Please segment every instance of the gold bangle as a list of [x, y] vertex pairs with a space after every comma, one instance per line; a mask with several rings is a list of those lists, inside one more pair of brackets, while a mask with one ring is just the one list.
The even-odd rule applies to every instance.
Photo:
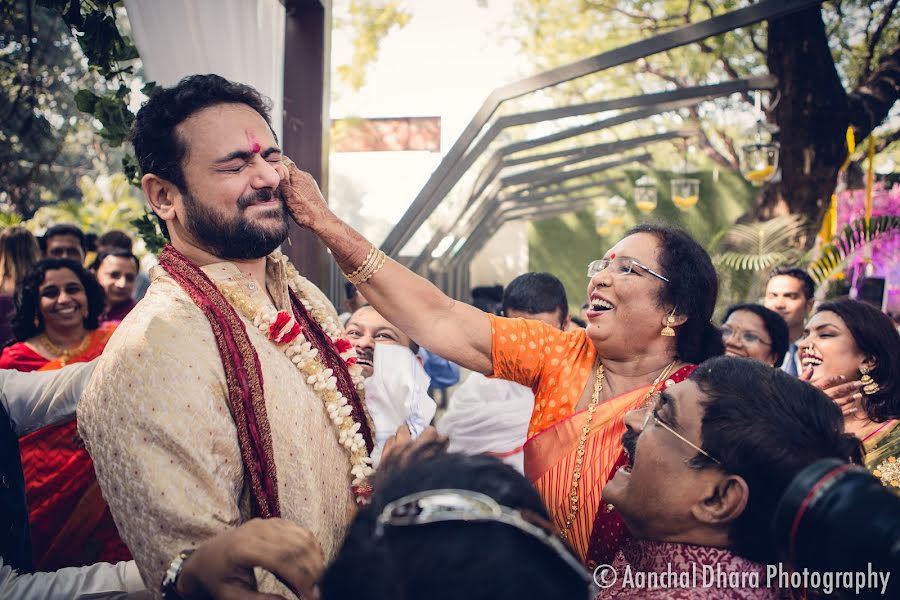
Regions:
[[366, 262], [364, 266], [356, 276], [351, 281], [354, 285], [358, 285], [367, 280], [374, 271], [379, 259], [379, 254], [377, 250], [373, 257]]
[[365, 280], [372, 271], [378, 260], [378, 252], [377, 248], [371, 255], [370, 257], [359, 271], [354, 278], [354, 283], [355, 285]]
[[352, 281], [356, 279], [366, 266], [371, 260], [373, 256], [377, 249], [374, 245], [372, 245], [364, 260], [360, 264], [352, 273], [348, 274], [346, 272], [344, 273], [348, 280]]
[[386, 254], [382, 251], [378, 249], [377, 256], [377, 263], [366, 273], [360, 275], [359, 281], [358, 285], [367, 281], [383, 268], [385, 264], [387, 259]]

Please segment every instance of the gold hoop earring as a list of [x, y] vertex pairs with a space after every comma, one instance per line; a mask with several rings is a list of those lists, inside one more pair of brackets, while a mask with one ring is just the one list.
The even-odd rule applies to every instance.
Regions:
[[673, 308], [672, 312], [668, 316], [666, 320], [666, 324], [663, 328], [660, 333], [662, 336], [669, 337], [675, 337], [676, 333], [672, 326], [675, 321], [674, 316], [676, 308]]
[[862, 376], [860, 380], [863, 387], [863, 392], [867, 395], [872, 395], [878, 393], [880, 389], [880, 387], [876, 381], [869, 375], [871, 368], [863, 364], [859, 369]]

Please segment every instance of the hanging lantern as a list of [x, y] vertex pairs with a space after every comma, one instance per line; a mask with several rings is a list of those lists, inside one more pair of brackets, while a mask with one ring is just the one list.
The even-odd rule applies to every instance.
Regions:
[[763, 144], [759, 143], [748, 144], [741, 147], [740, 160], [740, 169], [743, 176], [756, 187], [760, 187], [773, 178], [777, 169], [779, 154], [779, 145], [776, 141]]
[[681, 178], [671, 180], [671, 195], [672, 201], [681, 211], [688, 211], [698, 203], [699, 198], [700, 180], [696, 178]]
[[658, 192], [656, 179], [649, 175], [644, 175], [637, 180], [634, 185], [634, 199], [635, 205], [642, 214], [650, 214], [657, 206], [657, 202]]
[[610, 234], [612, 230], [612, 227], [609, 222], [610, 216], [609, 210], [605, 207], [600, 207], [595, 210], [594, 214], [595, 226], [597, 233], [601, 236], [606, 236]]
[[624, 225], [627, 207], [627, 201], [623, 198], [617, 195], [609, 199], [607, 204], [609, 211], [609, 224], [613, 226], [619, 226]]
[[761, 105], [761, 97], [758, 91], [756, 97], [756, 109], [761, 115], [754, 127], [749, 131], [747, 137], [753, 138], [754, 142], [743, 145], [740, 150], [739, 159], [741, 173], [753, 186], [760, 187], [772, 180], [778, 168], [780, 144], [772, 139], [774, 134], [779, 131], [778, 127], [764, 120]]
[[689, 176], [690, 171], [689, 167], [687, 139], [684, 139], [682, 177], [671, 180], [670, 184], [671, 200], [676, 207], [683, 211], [688, 211], [697, 204], [699, 200], [700, 180], [694, 177]]

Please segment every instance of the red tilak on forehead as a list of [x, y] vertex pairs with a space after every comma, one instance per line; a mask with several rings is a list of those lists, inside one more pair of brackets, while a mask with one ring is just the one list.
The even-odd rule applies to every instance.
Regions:
[[616, 253], [611, 253], [610, 255], [610, 259], [615, 259], [616, 255]]
[[247, 129], [246, 128], [245, 133], [248, 141], [251, 145], [251, 151], [254, 153], [259, 153], [261, 149], [260, 143], [256, 140], [255, 136], [251, 130]]

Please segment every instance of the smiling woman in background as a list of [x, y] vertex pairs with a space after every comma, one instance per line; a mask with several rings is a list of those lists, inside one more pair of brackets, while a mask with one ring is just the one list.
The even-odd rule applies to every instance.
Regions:
[[771, 366], [781, 366], [789, 346], [789, 331], [785, 320], [777, 313], [757, 304], [740, 304], [729, 307], [725, 314], [721, 331], [726, 354], [736, 356], [756, 359]]
[[804, 378], [814, 383], [840, 377], [841, 381], [854, 382], [857, 391], [847, 398], [835, 399], [840, 404], [849, 404], [849, 408], [844, 407], [845, 429], [863, 441], [866, 466], [887, 486], [900, 494], [900, 389], [900, 337], [890, 318], [872, 305], [847, 298], [821, 304], [807, 325], [803, 339], [799, 342]]

